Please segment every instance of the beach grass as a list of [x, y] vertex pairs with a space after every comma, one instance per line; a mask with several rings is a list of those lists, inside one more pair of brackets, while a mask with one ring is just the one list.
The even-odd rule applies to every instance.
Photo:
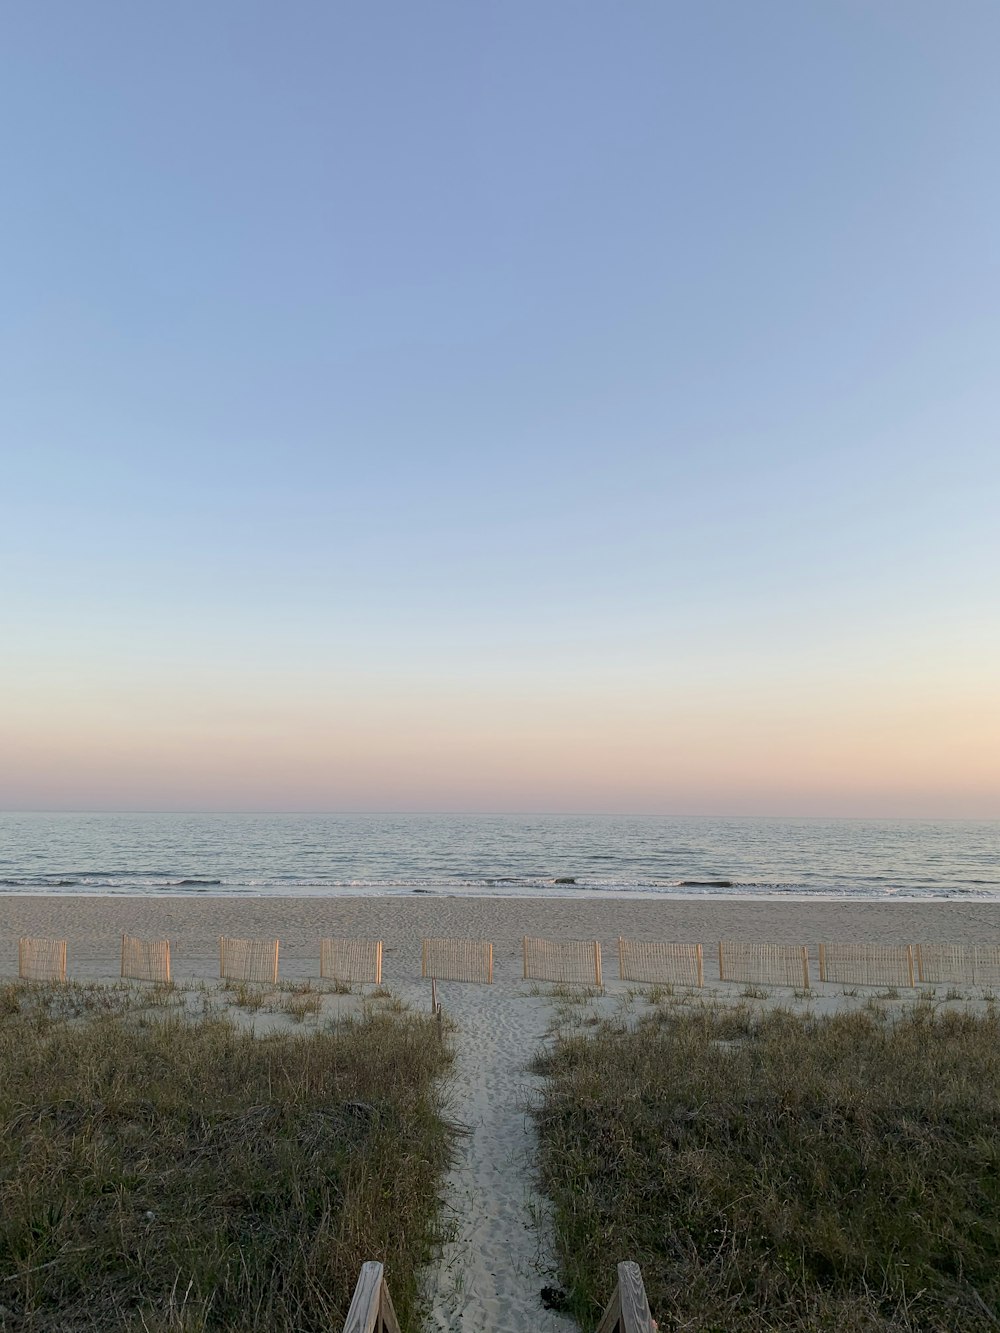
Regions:
[[592, 1328], [613, 1287], [616, 1260], [632, 1259], [641, 1265], [653, 1314], [663, 1329], [701, 1333], [804, 1333], [985, 1333], [1000, 1326], [1000, 1023], [994, 1013], [935, 1012], [924, 1004], [895, 1013], [863, 1011], [826, 1017], [796, 1016], [785, 1010], [668, 1006], [655, 1010], [632, 1027], [605, 1021], [594, 1035], [565, 1035], [537, 1065], [549, 1078], [537, 1114], [542, 1185], [552, 1202], [562, 1276], [572, 1314]]
[[0, 1328], [66, 1333], [70, 1330], [303, 1332], [341, 1327], [362, 1262], [382, 1260], [404, 1330], [416, 1326], [417, 1272], [439, 1238], [438, 1185], [449, 1156], [450, 1132], [440, 1113], [436, 1083], [449, 1058], [433, 1018], [369, 1014], [325, 1031], [253, 1035], [214, 1013], [192, 1020], [121, 988], [0, 985]]

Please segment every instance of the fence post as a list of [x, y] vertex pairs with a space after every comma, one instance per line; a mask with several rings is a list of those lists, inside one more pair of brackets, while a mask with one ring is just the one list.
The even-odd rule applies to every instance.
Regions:
[[696, 946], [697, 972], [697, 984], [700, 989], [704, 985], [703, 962], [703, 947], [700, 943]]

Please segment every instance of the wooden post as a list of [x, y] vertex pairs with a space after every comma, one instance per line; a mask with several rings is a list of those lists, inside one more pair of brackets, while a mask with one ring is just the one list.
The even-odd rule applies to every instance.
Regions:
[[277, 983], [278, 977], [279, 940], [275, 938], [274, 947], [273, 975], [272, 979], [273, 983]]
[[436, 982], [436, 978], [432, 977], [432, 988], [431, 992], [432, 1006], [432, 1013], [437, 1013], [438, 1004], [437, 1001]]
[[596, 1333], [649, 1333], [655, 1326], [650, 1312], [639, 1265], [632, 1262], [624, 1262], [617, 1265], [618, 1280], [610, 1301], [598, 1325]]
[[488, 984], [493, 984], [493, 945], [491, 941], [488, 946]]
[[66, 982], [67, 966], [67, 942], [63, 940], [60, 946], [60, 980]]
[[376, 947], [375, 984], [381, 986], [382, 974], [382, 964], [383, 942], [379, 940]]
[[621, 1321], [624, 1333], [644, 1333], [652, 1327], [652, 1319], [639, 1266], [632, 1261], [618, 1264], [618, 1281], [621, 1304]]
[[387, 1282], [383, 1276], [380, 1290], [379, 1311], [382, 1333], [401, 1333]]
[[803, 980], [804, 989], [810, 989], [809, 960], [808, 951], [808, 946], [802, 946]]
[[821, 942], [818, 947], [820, 981], [825, 983], [827, 978], [826, 973], [825, 945]]
[[170, 942], [168, 938], [165, 942], [165, 979], [166, 983], [170, 983], [172, 978], [170, 948]]
[[720, 980], [725, 980], [724, 971], [723, 943], [720, 939], [718, 946], [719, 974]]
[[703, 946], [699, 943], [696, 947], [697, 975], [697, 984], [700, 989], [704, 984], [703, 961]]
[[363, 1264], [344, 1326], [344, 1333], [401, 1333], [385, 1278], [383, 1264], [374, 1262], [367, 1262]]
[[914, 977], [914, 966], [913, 945], [907, 945], [907, 961], [909, 980], [909, 987], [913, 988], [915, 984]]
[[920, 984], [924, 984], [924, 971], [922, 953], [922, 946], [919, 944], [915, 946], [918, 978]]
[[593, 943], [594, 951], [595, 984], [598, 989], [602, 988], [602, 974], [601, 951], [601, 946], [599, 941], [595, 940]]
[[220, 935], [219, 940], [219, 974], [222, 979], [225, 975], [225, 950], [224, 943], [225, 937]]

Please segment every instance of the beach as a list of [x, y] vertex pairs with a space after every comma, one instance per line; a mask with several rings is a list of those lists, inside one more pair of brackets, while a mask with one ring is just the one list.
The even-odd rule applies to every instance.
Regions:
[[605, 957], [605, 982], [617, 975], [612, 961], [618, 937], [704, 944], [707, 977], [715, 944], [721, 939], [808, 945], [813, 958], [819, 942], [994, 944], [1000, 941], [1000, 902], [808, 901], [786, 899], [673, 898], [666, 901], [601, 895], [593, 899], [461, 896], [417, 894], [407, 896], [279, 897], [0, 895], [0, 976], [16, 975], [18, 936], [58, 937], [68, 939], [68, 974], [81, 980], [117, 978], [121, 933], [147, 938], [170, 938], [175, 978], [209, 979], [218, 976], [218, 935], [280, 939], [280, 975], [292, 980], [318, 976], [319, 940], [326, 935], [383, 939], [385, 984], [419, 979], [421, 937], [449, 936], [487, 939], [493, 942], [496, 986], [520, 981], [522, 937], [600, 940]]
[[[494, 984], [487, 986], [444, 981], [437, 985], [457, 1058], [447, 1092], [448, 1116], [463, 1128], [442, 1193], [449, 1236], [426, 1276], [426, 1329], [441, 1333], [519, 1333], [528, 1326], [542, 1333], [570, 1333], [576, 1324], [542, 1304], [541, 1291], [559, 1281], [544, 1201], [536, 1188], [536, 1144], [529, 1109], [537, 1100], [542, 1081], [527, 1066], [565, 1018], [553, 989], [522, 980], [522, 937], [599, 940], [604, 956], [604, 995], [590, 994], [576, 1015], [615, 1013], [624, 1005], [642, 1009], [633, 987], [618, 980], [617, 938], [704, 944], [706, 986], [699, 995], [725, 1003], [747, 1002], [740, 983], [719, 984], [715, 946], [719, 939], [806, 945], [813, 961], [820, 942], [997, 944], [1000, 940], [1000, 903], [806, 902], [779, 900], [576, 898], [493, 898], [415, 894], [408, 896], [265, 898], [14, 895], [0, 897], [0, 977], [16, 976], [19, 935], [66, 938], [70, 980], [116, 982], [121, 932], [145, 938], [170, 938], [175, 981], [218, 981], [218, 935], [280, 939], [280, 979], [298, 983], [318, 978], [320, 937], [350, 936], [383, 940], [383, 985], [418, 1010], [430, 1006], [430, 983], [421, 979], [421, 939], [442, 936], [488, 939], [494, 944]], [[804, 995], [786, 987], [752, 991], [751, 1004], [779, 1003], [820, 1012], [863, 1005], [871, 992], [817, 984]], [[360, 995], [325, 995], [319, 1021], [342, 1017], [360, 1008]], [[288, 1027], [288, 1019], [243, 1011], [233, 1005], [233, 1018], [262, 1032]], [[903, 991], [889, 1004], [906, 1003], [915, 993]], [[611, 1266], [629, 1255], [608, 1255]], [[982, 1004], [969, 992], [964, 1003]]]

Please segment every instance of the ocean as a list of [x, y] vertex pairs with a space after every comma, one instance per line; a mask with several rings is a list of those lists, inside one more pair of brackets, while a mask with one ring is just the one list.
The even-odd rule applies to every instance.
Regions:
[[945, 821], [557, 815], [0, 813], [0, 892], [7, 894], [222, 895], [308, 896], [423, 892], [466, 895], [788, 896], [835, 899], [1000, 899], [1000, 821]]

